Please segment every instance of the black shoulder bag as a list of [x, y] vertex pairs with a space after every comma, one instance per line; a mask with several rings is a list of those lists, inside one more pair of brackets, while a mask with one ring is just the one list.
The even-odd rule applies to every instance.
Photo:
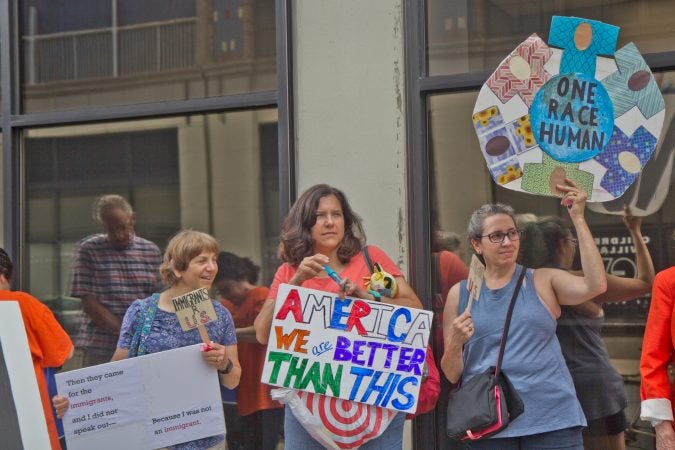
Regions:
[[524, 410], [524, 405], [516, 390], [501, 369], [502, 360], [513, 310], [527, 268], [522, 267], [507, 313], [500, 345], [496, 366], [488, 368], [485, 372], [476, 375], [456, 389], [450, 392], [447, 413], [447, 434], [451, 439], [460, 440], [479, 440], [495, 434], [506, 428], [508, 424], [521, 414]]

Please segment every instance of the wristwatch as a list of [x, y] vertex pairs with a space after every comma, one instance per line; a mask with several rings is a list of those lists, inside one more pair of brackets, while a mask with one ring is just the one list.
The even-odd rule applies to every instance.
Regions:
[[225, 375], [230, 373], [233, 367], [233, 365], [232, 361], [228, 358], [228, 361], [224, 369], [218, 369], [218, 373], [223, 374]]

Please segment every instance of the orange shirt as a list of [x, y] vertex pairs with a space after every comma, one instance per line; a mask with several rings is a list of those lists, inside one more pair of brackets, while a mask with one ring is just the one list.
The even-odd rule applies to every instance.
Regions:
[[50, 438], [51, 445], [53, 450], [61, 449], [51, 407], [51, 400], [49, 396], [43, 369], [47, 367], [59, 367], [66, 361], [73, 345], [68, 335], [56, 320], [53, 314], [48, 307], [35, 298], [26, 293], [18, 291], [0, 291], [0, 301], [17, 301], [20, 308], [25, 328], [46, 421]]
[[[261, 410], [280, 408], [284, 406], [271, 399], [269, 386], [261, 382], [262, 373], [266, 352], [266, 346], [258, 343], [238, 342], [237, 345], [239, 361], [242, 369], [240, 381], [237, 392], [237, 403], [239, 414], [245, 416]], [[232, 314], [236, 329], [252, 326], [265, 301], [268, 297], [269, 288], [264, 287], [256, 287], [248, 292], [246, 299], [240, 306], [226, 299], [220, 301]]]

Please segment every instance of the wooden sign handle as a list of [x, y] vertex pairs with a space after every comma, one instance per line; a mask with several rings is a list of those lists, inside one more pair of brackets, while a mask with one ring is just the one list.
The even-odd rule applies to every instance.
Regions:
[[197, 326], [199, 333], [202, 340], [204, 344], [209, 344], [211, 341], [204, 325], [201, 324]]

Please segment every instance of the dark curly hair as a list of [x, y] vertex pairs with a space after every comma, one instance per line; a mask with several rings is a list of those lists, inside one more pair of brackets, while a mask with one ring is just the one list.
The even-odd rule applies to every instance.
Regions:
[[215, 282], [224, 280], [233, 281], [247, 281], [251, 284], [256, 285], [260, 271], [260, 267], [256, 265], [251, 259], [245, 257], [241, 257], [229, 252], [220, 252], [217, 259], [218, 267], [218, 272], [215, 278]]
[[279, 248], [279, 255], [282, 260], [295, 267], [299, 265], [303, 258], [314, 254], [311, 229], [316, 223], [316, 214], [321, 198], [333, 195], [337, 198], [341, 205], [344, 221], [344, 237], [338, 249], [337, 255], [342, 264], [347, 264], [350, 259], [361, 251], [366, 242], [366, 238], [361, 219], [351, 208], [345, 194], [338, 189], [325, 184], [318, 184], [307, 189], [297, 200], [292, 207], [284, 221], [281, 233], [281, 240]]
[[541, 218], [535, 222], [528, 223], [524, 228], [522, 234], [519, 259], [522, 265], [532, 268], [539, 268], [543, 267], [554, 268], [560, 268], [560, 264], [558, 250], [562, 241], [571, 235], [571, 225], [569, 221], [559, 217], [548, 216]]
[[14, 266], [12, 260], [3, 248], [0, 248], [0, 274], [4, 275], [9, 282], [12, 278]]

